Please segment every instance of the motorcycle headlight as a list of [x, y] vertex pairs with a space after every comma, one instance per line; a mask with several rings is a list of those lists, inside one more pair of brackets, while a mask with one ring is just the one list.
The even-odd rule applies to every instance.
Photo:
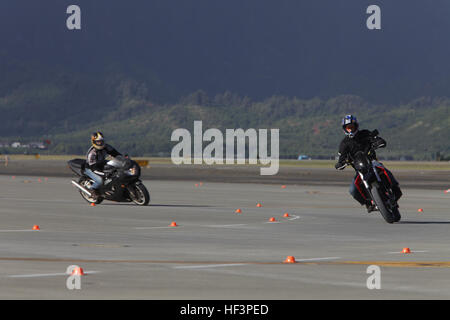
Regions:
[[363, 171], [365, 168], [365, 164], [363, 162], [359, 161], [358, 161], [354, 163], [355, 169], [361, 171]]
[[135, 166], [125, 171], [125, 173], [131, 176], [133, 176], [137, 174], [137, 169]]

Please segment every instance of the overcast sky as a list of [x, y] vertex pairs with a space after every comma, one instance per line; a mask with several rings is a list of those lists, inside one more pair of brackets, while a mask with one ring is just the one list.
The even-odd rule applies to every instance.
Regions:
[[[213, 93], [229, 90], [256, 98], [279, 94], [306, 98], [350, 93], [381, 101], [402, 100], [423, 95], [450, 95], [450, 45], [448, 40], [450, 31], [450, 0], [399, 0], [391, 1], [341, 0], [125, 0], [118, 1], [108, 0], [1, 0], [0, 5], [0, 64], [31, 64], [45, 67], [96, 73], [116, 64], [125, 70], [137, 69], [153, 74], [182, 93], [200, 89]], [[69, 31], [66, 26], [66, 9], [71, 3], [81, 7], [82, 30]], [[366, 9], [372, 3], [381, 7], [381, 30], [368, 30]]]

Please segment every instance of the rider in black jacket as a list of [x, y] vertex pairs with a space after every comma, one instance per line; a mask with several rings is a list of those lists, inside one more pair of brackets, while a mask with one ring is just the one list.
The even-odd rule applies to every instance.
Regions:
[[103, 183], [102, 172], [103, 168], [107, 161], [106, 160], [107, 155], [110, 155], [114, 157], [121, 155], [118, 151], [108, 144], [105, 143], [103, 135], [101, 132], [96, 132], [91, 135], [91, 142], [92, 146], [87, 153], [87, 159], [86, 163], [85, 174], [89, 176], [94, 182], [91, 188], [94, 198], [99, 196], [98, 189]]
[[[386, 147], [386, 141], [377, 135], [377, 131], [359, 130], [359, 125], [355, 116], [351, 115], [346, 115], [342, 121], [342, 127], [345, 133], [346, 137], [341, 141], [339, 149], [339, 159], [335, 166], [336, 169], [343, 170], [348, 163], [349, 158], [354, 156], [359, 151], [364, 151], [372, 145], [374, 149]], [[367, 211], [370, 212], [374, 210], [375, 206], [369, 201], [364, 192], [358, 175], [357, 174], [351, 183], [349, 193], [362, 205], [366, 205]], [[392, 184], [392, 189], [397, 200], [401, 197], [402, 193], [399, 186], [398, 182], [394, 177], [390, 171], [386, 169], [386, 171]], [[374, 151], [369, 155], [371, 160], [376, 159], [376, 153]]]

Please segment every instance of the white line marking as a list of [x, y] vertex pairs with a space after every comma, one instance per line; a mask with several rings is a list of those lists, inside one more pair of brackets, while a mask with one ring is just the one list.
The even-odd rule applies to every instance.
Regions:
[[[245, 226], [246, 226], [258, 224], [261, 222], [252, 222], [254, 223], [238, 224], [234, 224], [214, 225], [198, 225], [194, 227], [201, 227], [222, 228], [229, 228]], [[134, 229], [139, 230], [158, 229], [162, 229], [173, 228], [175, 227], [167, 226], [156, 226], [154, 227], [134, 227]], [[291, 221], [296, 220], [300, 218], [300, 216], [294, 215], [293, 215], [288, 218], [283, 218], [285, 219], [284, 221]], [[281, 223], [283, 222], [283, 220], [279, 221], [275, 221], [273, 222], [267, 221], [262, 223], [268, 224], [272, 224]], [[183, 226], [179, 226], [177, 227], [181, 227]], [[193, 227], [195, 226], [190, 226]]]
[[183, 226], [172, 227], [170, 226], [164, 226], [166, 227], [161, 226], [159, 227], [135, 227], [134, 229], [144, 230], [147, 229], [161, 229], [174, 228], [178, 228]]
[[[6, 276], [9, 278], [24, 278], [43, 277], [62, 276], [69, 276], [69, 274], [65, 273], [50, 273], [46, 274], [32, 274], [18, 275], [14, 275]], [[99, 271], [84, 271], [85, 274], [93, 274], [100, 273]]]
[[224, 228], [230, 227], [245, 226], [249, 224], [230, 224], [228, 225], [203, 225], [200, 227], [214, 227], [219, 228], [223, 227]]
[[300, 259], [296, 259], [296, 262], [313, 261], [329, 260], [333, 260], [342, 259], [341, 257], [326, 257], [322, 258], [314, 258]]
[[237, 263], [235, 264], [225, 264], [207, 265], [202, 265], [184, 266], [178, 266], [172, 268], [174, 269], [198, 269], [209, 268], [224, 267], [235, 266], [239, 266], [248, 265], [244, 263]]
[[[238, 266], [251, 265], [251, 263], [237, 263], [233, 264], [221, 264], [201, 265], [181, 266], [176, 266], [172, 268], [174, 269], [203, 269], [221, 267]], [[326, 260], [333, 260], [342, 259], [339, 257], [325, 257], [323, 258], [314, 258], [296, 259], [296, 262], [317, 261]]]
[[32, 232], [37, 232], [38, 230], [25, 229], [19, 230], [20, 229], [16, 230], [0, 230], [0, 232], [30, 232], [34, 231]]
[[[423, 251], [415, 250], [411, 250], [411, 253], [421, 253], [430, 252], [428, 251]], [[405, 253], [399, 252], [388, 252], [388, 254], [403, 254]]]
[[0, 200], [8, 200], [21, 201], [25, 201], [42, 202], [52, 202], [69, 203], [78, 203], [77, 201], [65, 200], [61, 200], [55, 199], [51, 200], [39, 199], [32, 199], [14, 198], [10, 198], [0, 197]]

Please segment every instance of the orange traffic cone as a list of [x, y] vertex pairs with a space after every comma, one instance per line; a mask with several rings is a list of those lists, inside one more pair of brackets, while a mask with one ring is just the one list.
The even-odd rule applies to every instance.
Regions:
[[296, 263], [295, 258], [296, 257], [291, 256], [287, 256], [286, 261], [285, 259], [284, 263]]
[[282, 185], [281, 188], [284, 189], [286, 188], [286, 185]]
[[37, 231], [41, 230], [39, 229], [41, 228], [37, 225], [34, 225], [32, 228], [32, 230]]
[[257, 206], [258, 207], [262, 207], [261, 203], [257, 203], [256, 207]]
[[76, 275], [81, 276], [85, 275], [84, 271], [81, 267], [77, 267], [72, 271], [72, 275]]
[[411, 251], [410, 248], [409, 248], [405, 247], [407, 248], [403, 248], [402, 253], [408, 254], [412, 252]]
[[419, 207], [418, 212], [423, 212], [423, 210], [424, 209], [420, 208]]
[[241, 209], [237, 209], [236, 208], [235, 213], [242, 213], [242, 210]]
[[170, 225], [170, 227], [177, 227], [178, 226], [174, 220]]
[[95, 206], [97, 205], [93, 202], [89, 205], [91, 206]]
[[276, 219], [273, 217], [272, 216], [269, 220], [269, 222], [276, 222]]
[[289, 213], [284, 213], [283, 217], [287, 218], [290, 217]]

